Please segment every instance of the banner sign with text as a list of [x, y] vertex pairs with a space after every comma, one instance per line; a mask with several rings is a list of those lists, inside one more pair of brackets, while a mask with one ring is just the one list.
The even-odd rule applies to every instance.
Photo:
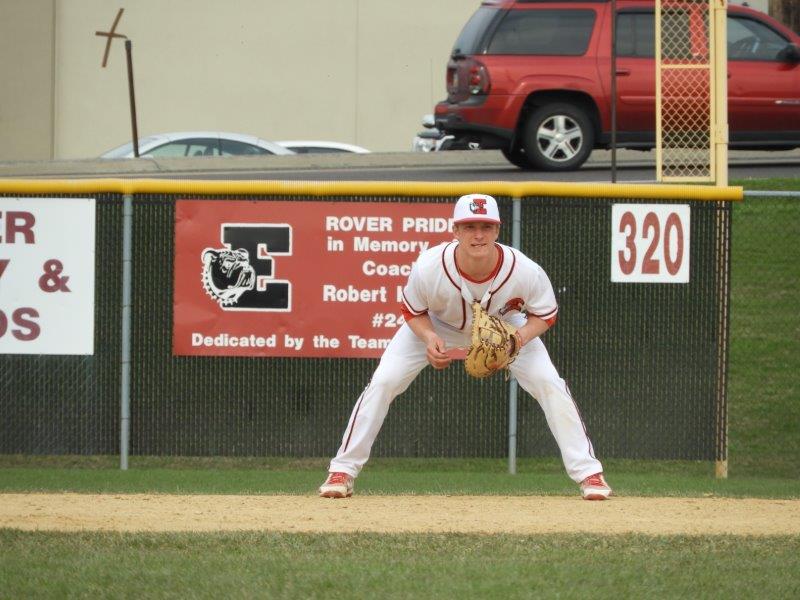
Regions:
[[452, 239], [452, 204], [277, 201], [180, 200], [176, 202], [173, 353], [179, 355], [291, 356], [378, 358], [403, 321], [400, 309], [401, 291], [419, 252]]
[[0, 198], [0, 354], [34, 354], [91, 355], [94, 351], [95, 200], [78, 198]]

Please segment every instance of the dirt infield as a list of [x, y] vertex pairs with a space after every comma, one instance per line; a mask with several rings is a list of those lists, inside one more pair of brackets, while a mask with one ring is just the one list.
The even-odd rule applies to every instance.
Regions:
[[614, 498], [605, 502], [585, 502], [576, 497], [497, 496], [359, 496], [346, 500], [326, 500], [311, 496], [269, 496], [118, 494], [97, 495], [66, 493], [62, 494], [0, 494], [0, 527], [29, 530], [161, 532], [192, 531], [239, 531], [250, 530], [296, 532], [435, 532], [528, 534], [566, 532], [673, 534], [715, 534], [760, 535], [800, 534], [800, 500], [731, 499], [726, 498]]

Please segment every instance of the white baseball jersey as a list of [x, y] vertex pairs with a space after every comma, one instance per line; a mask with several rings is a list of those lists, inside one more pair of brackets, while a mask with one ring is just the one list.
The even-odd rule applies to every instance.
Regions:
[[496, 244], [500, 251], [498, 263], [490, 276], [484, 281], [473, 281], [459, 273], [455, 252], [459, 242], [442, 243], [422, 253], [414, 264], [406, 286], [403, 291], [404, 312], [409, 316], [417, 316], [427, 312], [452, 328], [464, 331], [469, 330], [471, 321], [470, 305], [474, 301], [479, 301], [489, 314], [519, 325], [523, 324], [525, 315], [533, 315], [552, 324], [558, 311], [558, 307], [550, 280], [542, 268], [536, 263], [517, 250], [501, 244]]

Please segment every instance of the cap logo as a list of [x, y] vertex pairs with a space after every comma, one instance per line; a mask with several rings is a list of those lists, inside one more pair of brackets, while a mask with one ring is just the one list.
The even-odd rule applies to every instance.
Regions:
[[496, 201], [492, 196], [478, 193], [461, 196], [456, 203], [453, 214], [455, 223], [475, 221], [485, 221], [500, 224], [501, 222]]
[[486, 199], [482, 198], [477, 198], [472, 200], [469, 206], [470, 211], [474, 214], [484, 215], [487, 214], [486, 203]]

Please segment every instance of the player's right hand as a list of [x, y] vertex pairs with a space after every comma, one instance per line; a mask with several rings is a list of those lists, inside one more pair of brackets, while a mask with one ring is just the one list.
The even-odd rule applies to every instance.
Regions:
[[437, 336], [433, 336], [428, 342], [427, 347], [427, 358], [430, 364], [436, 369], [443, 369], [449, 366], [452, 360], [452, 358], [446, 353], [446, 346], [443, 340]]

